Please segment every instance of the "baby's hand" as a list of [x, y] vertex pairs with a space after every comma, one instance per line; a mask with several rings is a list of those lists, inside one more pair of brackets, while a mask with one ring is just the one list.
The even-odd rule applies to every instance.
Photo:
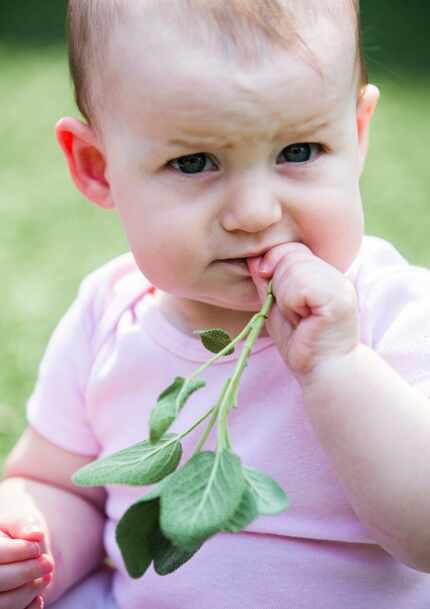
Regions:
[[[308, 247], [300, 243], [289, 243], [276, 246], [262, 257], [248, 258], [248, 266], [257, 289], [261, 302], [265, 301], [268, 285], [268, 280], [272, 277], [272, 290], [275, 300], [266, 325], [269, 333], [275, 342], [284, 360], [299, 381], [304, 381], [308, 375], [312, 373], [319, 364], [333, 358], [350, 353], [359, 344], [359, 320], [355, 289], [349, 280], [338, 270], [313, 254]], [[267, 271], [258, 270], [261, 263], [267, 266]]]
[[52, 580], [53, 560], [44, 552], [46, 548], [42, 528], [27, 523], [20, 519], [2, 518], [0, 522], [0, 609], [41, 609], [44, 605], [42, 593]]

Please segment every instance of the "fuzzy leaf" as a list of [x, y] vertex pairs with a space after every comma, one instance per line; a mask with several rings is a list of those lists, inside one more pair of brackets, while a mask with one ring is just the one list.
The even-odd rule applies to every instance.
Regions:
[[116, 529], [116, 540], [120, 549], [128, 574], [133, 578], [138, 578], [143, 575], [153, 560], [150, 542], [154, 529], [158, 527], [160, 504], [159, 498], [148, 499], [144, 497], [130, 506], [118, 523]]
[[266, 474], [253, 468], [243, 468], [243, 472], [246, 482], [249, 486], [256, 500], [257, 507], [259, 515], [276, 515], [286, 510], [289, 506], [289, 501], [286, 494], [276, 481]]
[[160, 526], [164, 535], [175, 545], [188, 550], [192, 550], [200, 543], [226, 526], [238, 508], [246, 484], [243, 475], [239, 457], [228, 450], [223, 450], [216, 453], [207, 451], [196, 454], [180, 469], [173, 474], [168, 482], [163, 488], [161, 496]]
[[250, 488], [246, 486], [237, 510], [224, 528], [225, 531], [234, 532], [238, 532], [242, 530], [255, 519], [258, 515], [257, 503], [254, 495]]
[[192, 393], [205, 386], [205, 382], [199, 379], [193, 379], [190, 381], [182, 377], [176, 377], [174, 382], [166, 389], [161, 393], [154, 408], [151, 411], [149, 424], [150, 430], [150, 441], [155, 444], [164, 434], [175, 420], [181, 410]]
[[[194, 333], [199, 335], [204, 346], [207, 350], [213, 353], [218, 353], [223, 350], [226, 346], [232, 342], [232, 340], [229, 335], [225, 330], [218, 328], [208, 329], [200, 331], [195, 331]], [[226, 356], [234, 353], [234, 346], [229, 351], [224, 354]]]
[[163, 534], [158, 525], [153, 531], [151, 537], [151, 552], [154, 563], [154, 569], [158, 575], [163, 576], [171, 573], [178, 569], [184, 564], [190, 560], [203, 544], [199, 544], [192, 550], [183, 549], [173, 545]]
[[102, 486], [109, 484], [148, 485], [160, 481], [177, 468], [182, 455], [182, 447], [179, 441], [171, 441], [176, 438], [176, 434], [168, 434], [157, 444], [151, 444], [148, 440], [137, 444], [91, 463], [78, 470], [72, 477], [72, 481], [78, 486]]
[[152, 541], [155, 530], [159, 529], [160, 496], [161, 490], [170, 476], [167, 476], [155, 487], [150, 490], [141, 498], [129, 507], [118, 523], [116, 529], [116, 539], [129, 575], [134, 578], [138, 578], [143, 575], [153, 560], [152, 546]]

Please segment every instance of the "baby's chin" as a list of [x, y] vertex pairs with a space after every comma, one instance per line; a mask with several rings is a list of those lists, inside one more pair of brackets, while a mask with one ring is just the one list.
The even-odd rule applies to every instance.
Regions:
[[252, 279], [249, 275], [248, 277], [230, 278], [226, 281], [217, 282], [216, 287], [210, 287], [207, 293], [206, 297], [212, 304], [237, 311], [257, 311], [261, 308], [261, 304], [256, 287]]
[[[261, 308], [261, 304], [258, 300], [258, 295], [255, 298], [246, 300], [235, 300], [226, 298], [224, 299], [205, 299], [205, 304], [209, 305], [210, 310], [207, 310], [207, 316], [206, 320], [211, 327], [220, 327], [225, 329], [232, 337], [236, 336], [242, 331], [252, 318]], [[265, 331], [261, 333], [262, 337], [267, 335]]]

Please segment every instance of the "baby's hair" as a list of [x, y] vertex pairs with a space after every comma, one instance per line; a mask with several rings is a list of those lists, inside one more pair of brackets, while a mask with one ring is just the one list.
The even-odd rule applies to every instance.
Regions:
[[101, 74], [106, 57], [113, 28], [121, 19], [134, 1], [133, 9], [140, 9], [144, 11], [157, 10], [167, 24], [173, 22], [190, 32], [190, 23], [198, 28], [205, 28], [204, 36], [216, 44], [225, 52], [248, 58], [258, 57], [263, 45], [290, 48], [294, 43], [307, 52], [307, 48], [299, 33], [304, 24], [311, 21], [322, 12], [336, 21], [345, 14], [345, 9], [352, 15], [356, 47], [356, 63], [359, 69], [359, 88], [368, 83], [368, 77], [361, 40], [360, 13], [359, 0], [162, 0], [68, 0], [68, 28], [69, 62], [77, 106], [82, 114], [89, 123], [96, 123], [96, 108], [101, 106], [100, 96], [95, 102], [96, 84], [101, 81]]

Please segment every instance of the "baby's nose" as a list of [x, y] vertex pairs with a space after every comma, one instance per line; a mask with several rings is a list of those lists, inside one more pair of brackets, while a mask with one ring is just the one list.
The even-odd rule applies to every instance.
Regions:
[[267, 186], [257, 185], [254, 182], [231, 193], [223, 214], [223, 225], [225, 230], [232, 231], [240, 230], [245, 232], [254, 233], [260, 232], [279, 222], [282, 218], [283, 210], [280, 198], [274, 193], [269, 192]]

